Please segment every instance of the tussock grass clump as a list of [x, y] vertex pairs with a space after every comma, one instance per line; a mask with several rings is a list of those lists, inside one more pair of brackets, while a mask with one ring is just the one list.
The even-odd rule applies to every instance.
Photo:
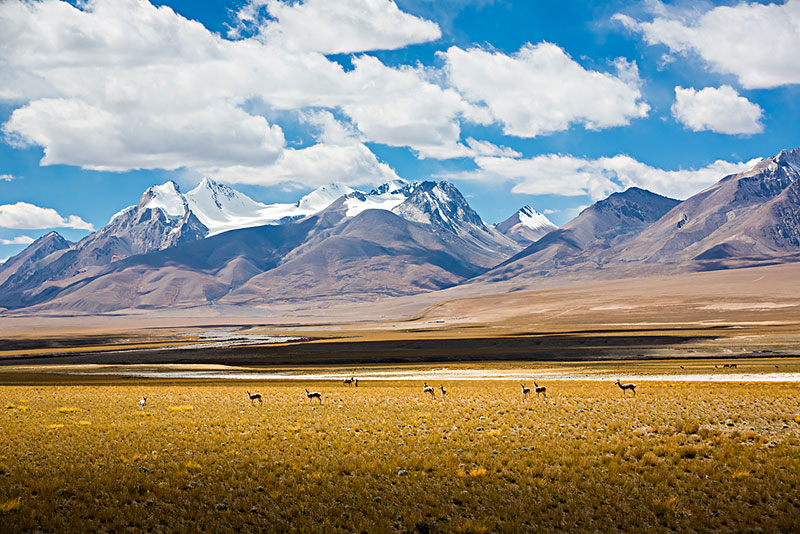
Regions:
[[[0, 410], [0, 504], [14, 501], [13, 510], [0, 514], [0, 532], [379, 532], [606, 532], [611, 524], [623, 531], [735, 531], [800, 532], [800, 427], [786, 415], [799, 413], [795, 384], [770, 383], [747, 389], [733, 383], [647, 383], [635, 397], [622, 398], [613, 382], [548, 382], [548, 400], [522, 399], [517, 382], [446, 382], [447, 400], [424, 398], [418, 383], [362, 382], [357, 390], [334, 383], [259, 382], [265, 408], [253, 409], [243, 391], [253, 386], [230, 382], [162, 384], [132, 380], [121, 385], [49, 385], [46, 393], [34, 386], [0, 386], [0, 395], [12, 399], [26, 398], [31, 411]], [[306, 386], [327, 395], [324, 405], [310, 405], [303, 390]], [[85, 415], [67, 419], [58, 410], [66, 406], [83, 406]], [[137, 409], [136, 400], [147, 395], [148, 412]]]
[[63, 414], [68, 414], [75, 413], [80, 411], [80, 408], [68, 407], [59, 407], [57, 410], [58, 413]]
[[15, 511], [21, 508], [21, 498], [12, 498], [0, 502], [0, 514], [7, 514]]

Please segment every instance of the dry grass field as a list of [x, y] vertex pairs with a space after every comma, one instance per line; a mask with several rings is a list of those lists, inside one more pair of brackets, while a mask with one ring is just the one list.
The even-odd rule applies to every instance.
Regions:
[[[613, 382], [546, 382], [548, 399], [522, 398], [519, 382], [443, 382], [448, 397], [430, 400], [416, 382], [364, 382], [357, 388], [345, 388], [341, 382], [292, 382], [172, 381], [48, 376], [39, 383], [29, 375], [24, 385], [0, 385], [0, 531], [5, 532], [448, 532], [637, 531], [800, 532], [800, 401], [797, 383], [760, 383], [640, 382], [635, 397], [624, 398]], [[323, 392], [324, 404], [309, 403], [303, 388]], [[246, 390], [263, 394], [263, 406], [251, 406]], [[141, 396], [148, 397], [144, 410], [135, 406]]]

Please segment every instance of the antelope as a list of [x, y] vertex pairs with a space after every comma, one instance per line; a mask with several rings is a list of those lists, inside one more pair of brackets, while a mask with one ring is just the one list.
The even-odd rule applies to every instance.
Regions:
[[442, 398], [445, 398], [447, 393], [443, 385], [441, 385], [439, 386], [442, 396]]
[[615, 383], [619, 386], [623, 393], [623, 396], [625, 396], [625, 392], [626, 390], [630, 390], [633, 392], [634, 396], [636, 395], [635, 390], [636, 385], [632, 383], [627, 384], [623, 384], [617, 379]]
[[435, 399], [435, 395], [434, 388], [430, 386], [427, 385], [427, 383], [424, 383], [423, 389], [423, 393], [426, 394], [430, 394], [432, 399]]
[[354, 382], [354, 387], [358, 387], [358, 382], [359, 382], [357, 378], [353, 378]]
[[146, 405], [146, 397], [142, 397], [137, 403], [137, 406], [141, 409], [143, 409]]
[[733, 363], [735, 364], [730, 364], [730, 368], [734, 369], [739, 367], [736, 366], [739, 364], [737, 364]]
[[343, 381], [343, 382], [345, 386], [349, 386], [353, 385], [354, 379], [354, 378], [350, 377], [352, 378], [345, 378]]
[[254, 393], [252, 394], [248, 391], [246, 392], [251, 401], [251, 405], [255, 405], [254, 404], [256, 400], [259, 402], [259, 405], [263, 405], [262, 395], [259, 393]]
[[528, 388], [523, 384], [521, 384], [522, 390], [523, 398], [527, 398], [530, 392], [530, 388]]
[[322, 403], [322, 397], [321, 393], [317, 392], [311, 392], [310, 393], [308, 389], [305, 389], [306, 393], [307, 396], [312, 403], [313, 403], [313, 399], [315, 398], [319, 400], [320, 406]]
[[544, 399], [546, 399], [546, 389], [545, 385], [540, 387], [535, 381], [534, 384], [535, 388], [534, 389], [538, 399], [539, 394], [542, 394]]

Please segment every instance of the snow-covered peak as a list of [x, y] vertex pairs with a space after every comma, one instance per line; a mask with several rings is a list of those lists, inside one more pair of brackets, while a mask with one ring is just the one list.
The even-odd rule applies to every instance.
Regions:
[[169, 218], [180, 218], [185, 216], [188, 209], [186, 198], [182, 194], [179, 187], [175, 182], [171, 180], [163, 184], [151, 186], [143, 195], [139, 206], [142, 209], [161, 209]]
[[557, 227], [543, 214], [538, 212], [530, 206], [526, 205], [518, 211], [519, 223], [533, 230], [547, 230], [549, 231]]
[[356, 191], [348, 186], [336, 183], [332, 183], [320, 187], [308, 194], [302, 197], [296, 204], [297, 208], [301, 211], [307, 214], [315, 213], [324, 209], [341, 197]]
[[495, 225], [496, 230], [504, 234], [521, 245], [526, 246], [542, 237], [557, 228], [546, 216], [538, 212], [527, 204], [504, 221]]
[[199, 185], [185, 195], [191, 210], [200, 221], [209, 228], [211, 235], [227, 230], [244, 226], [252, 226], [253, 219], [262, 220], [261, 213], [267, 206], [226, 185], [218, 183], [208, 178], [204, 178]]

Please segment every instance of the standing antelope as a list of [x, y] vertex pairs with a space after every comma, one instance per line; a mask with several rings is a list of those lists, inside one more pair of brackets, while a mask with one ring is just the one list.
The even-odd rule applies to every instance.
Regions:
[[358, 387], [358, 382], [359, 382], [357, 378], [352, 379], [354, 380], [354, 387]]
[[312, 403], [313, 403], [313, 399], [315, 398], [319, 400], [320, 406], [322, 403], [322, 397], [321, 393], [317, 392], [311, 392], [310, 393], [308, 389], [305, 389], [306, 393], [307, 396]]
[[623, 393], [623, 396], [625, 396], [625, 391], [630, 389], [633, 393], [635, 397], [636, 394], [635, 389], [636, 385], [632, 383], [627, 384], [623, 384], [617, 379], [615, 383], [615, 384], [619, 386]]
[[447, 393], [445, 387], [444, 389], [443, 385], [441, 385], [439, 386], [442, 396], [443, 400], [445, 398]]
[[538, 399], [539, 394], [542, 394], [544, 399], [546, 399], [546, 388], [545, 386], [541, 386], [541, 387], [535, 382], [534, 381], [535, 391]]
[[523, 384], [521, 384], [522, 390], [523, 398], [527, 398], [528, 397], [530, 392], [530, 388], [528, 388]]
[[143, 409], [146, 405], [146, 397], [142, 397], [137, 403], [137, 406], [140, 408], [138, 409]]
[[254, 404], [256, 400], [259, 402], [259, 405], [263, 405], [262, 396], [260, 393], [254, 393], [252, 394], [248, 391], [246, 392], [251, 401], [251, 405], [255, 405]]
[[430, 394], [432, 399], [435, 399], [435, 395], [434, 388], [430, 386], [427, 385], [427, 383], [424, 383], [423, 389], [423, 393], [426, 394]]
[[350, 377], [352, 378], [345, 378], [343, 381], [344, 385], [347, 386], [353, 385], [354, 379], [354, 378]]

